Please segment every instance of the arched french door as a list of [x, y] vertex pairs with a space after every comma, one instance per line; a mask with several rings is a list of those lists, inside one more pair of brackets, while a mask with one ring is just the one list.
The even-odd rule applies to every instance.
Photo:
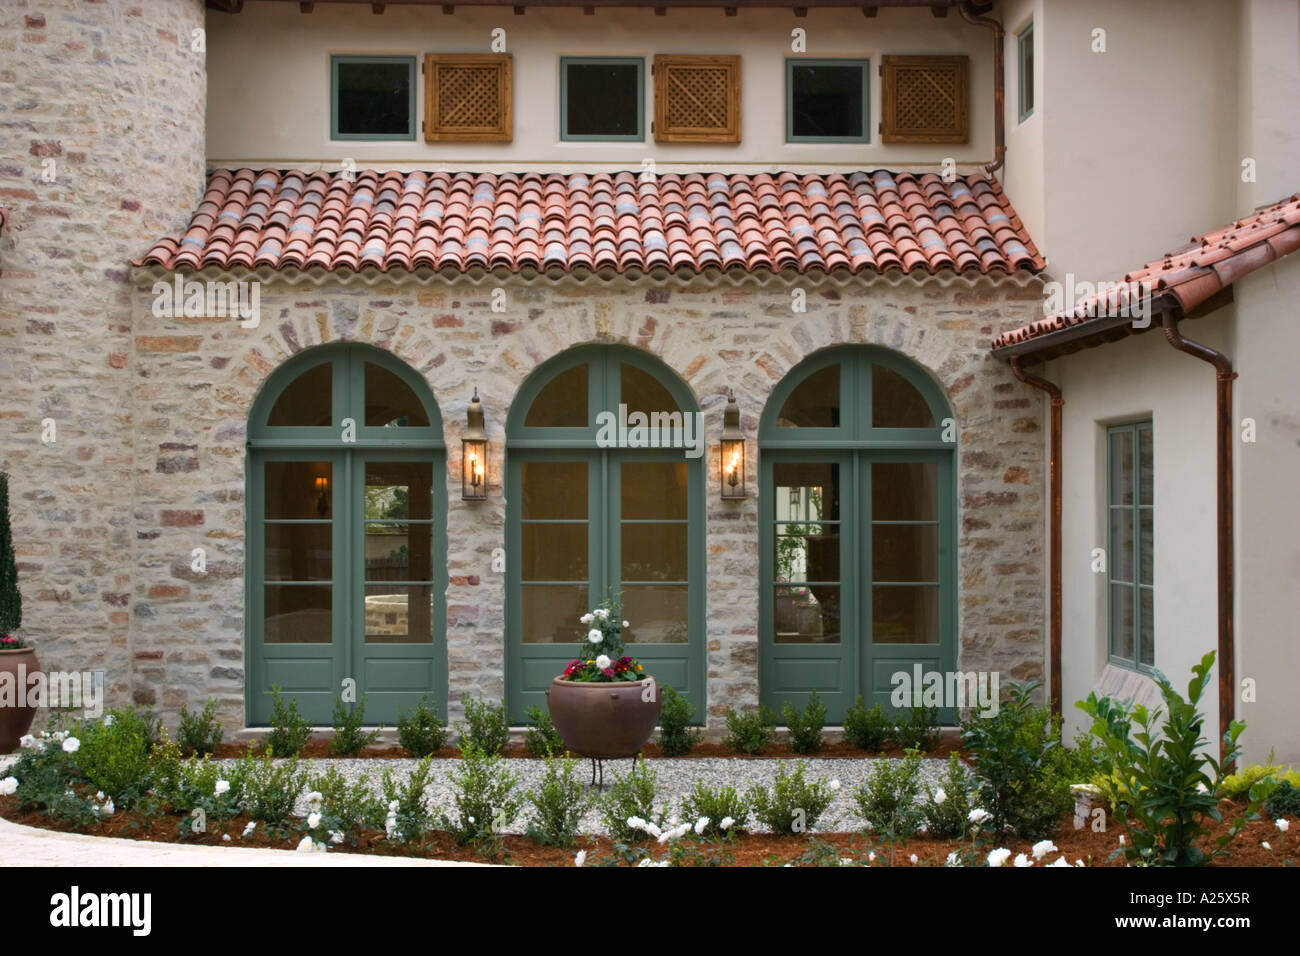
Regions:
[[302, 352], [271, 375], [255, 403], [248, 430], [247, 497], [246, 705], [249, 726], [269, 723], [271, 687], [278, 686], [314, 724], [330, 723], [335, 702], [348, 680], [354, 681], [358, 699], [366, 694], [366, 723], [394, 723], [400, 710], [431, 694], [445, 717], [447, 678], [445, 638], [446, 546], [446, 474], [441, 417], [427, 385], [415, 371], [386, 352], [365, 344], [329, 344]]
[[634, 415], [695, 416], [699, 411], [689, 390], [660, 362], [630, 347], [605, 346], [575, 348], [543, 364], [526, 382], [511, 407], [507, 425], [507, 701], [511, 720], [523, 723], [528, 707], [545, 707], [545, 690], [573, 656], [586, 629], [577, 619], [612, 594], [622, 597], [626, 647], [662, 685], [672, 686], [695, 705], [697, 722], [705, 714], [704, 625], [704, 477], [702, 456], [690, 457], [683, 447], [635, 447], [635, 438], [613, 447], [601, 434], [601, 413]]
[[777, 711], [785, 700], [801, 708], [815, 689], [828, 708], [827, 721], [838, 723], [858, 695], [889, 709], [894, 674], [954, 670], [956, 654], [956, 593], [954, 449], [951, 413], [941, 390], [922, 370], [900, 355], [877, 347], [853, 346], [825, 350], [800, 364], [775, 388], [760, 422], [760, 698]]

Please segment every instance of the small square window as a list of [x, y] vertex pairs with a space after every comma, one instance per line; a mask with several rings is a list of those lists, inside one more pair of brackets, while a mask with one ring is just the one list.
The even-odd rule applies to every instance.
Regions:
[[640, 58], [561, 58], [561, 140], [644, 141], [644, 60]]
[[1017, 37], [1018, 50], [1019, 106], [1018, 116], [1021, 123], [1034, 112], [1034, 49], [1033, 26], [1032, 21]]
[[415, 118], [416, 58], [403, 56], [331, 56], [331, 140], [414, 140], [416, 133]]
[[787, 58], [787, 142], [851, 142], [860, 143], [869, 141], [869, 61], [865, 60]]

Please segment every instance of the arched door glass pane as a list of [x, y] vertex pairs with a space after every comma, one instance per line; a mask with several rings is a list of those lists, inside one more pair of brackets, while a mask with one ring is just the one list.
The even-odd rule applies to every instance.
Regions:
[[524, 423], [526, 427], [585, 427], [588, 423], [588, 368], [586, 364], [580, 364], [558, 374], [537, 394], [530, 406]]
[[935, 424], [930, 408], [918, 389], [903, 376], [887, 366], [876, 364], [871, 367], [872, 393], [872, 428], [932, 428]]
[[428, 427], [429, 419], [422, 402], [411, 387], [396, 373], [368, 361], [364, 366], [365, 384], [365, 422], [367, 426], [392, 427]]
[[839, 364], [832, 364], [809, 375], [793, 390], [783, 405], [776, 423], [779, 427], [800, 427], [823, 428], [837, 427], [840, 423], [840, 406], [841, 400]]
[[332, 379], [333, 369], [331, 363], [324, 363], [307, 370], [295, 378], [281, 393], [271, 409], [267, 422], [270, 427], [328, 427], [332, 421]]

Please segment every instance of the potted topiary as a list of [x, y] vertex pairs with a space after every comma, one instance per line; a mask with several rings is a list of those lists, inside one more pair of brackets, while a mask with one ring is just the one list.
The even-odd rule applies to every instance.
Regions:
[[555, 728], [569, 751], [595, 760], [636, 756], [652, 734], [660, 713], [661, 701], [653, 678], [644, 674], [642, 665], [623, 652], [622, 631], [630, 625], [622, 620], [619, 603], [607, 601], [579, 619], [589, 628], [579, 654], [552, 683], [547, 693], [548, 709]]
[[37, 708], [28, 705], [27, 692], [28, 679], [38, 671], [39, 665], [33, 649], [16, 632], [21, 625], [22, 611], [21, 595], [18, 588], [16, 567], [9, 516], [8, 497], [8, 475], [0, 471], [0, 754], [8, 754], [18, 748], [21, 737], [30, 729]]

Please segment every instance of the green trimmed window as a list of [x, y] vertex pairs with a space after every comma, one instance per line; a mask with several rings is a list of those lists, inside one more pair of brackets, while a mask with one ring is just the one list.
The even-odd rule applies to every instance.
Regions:
[[786, 142], [836, 143], [864, 143], [870, 141], [869, 103], [870, 61], [865, 59], [820, 59], [801, 57], [786, 59]]
[[330, 115], [332, 140], [412, 140], [416, 139], [416, 58], [411, 56], [336, 55], [330, 57]]
[[1136, 669], [1148, 669], [1154, 666], [1153, 437], [1151, 421], [1108, 427], [1108, 634], [1109, 657], [1113, 663]]
[[1034, 64], [1034, 41], [1033, 22], [1017, 35], [1018, 91], [1019, 96], [1018, 109], [1018, 121], [1022, 122], [1033, 114], [1035, 101]]
[[625, 442], [601, 428], [603, 411], [617, 418], [622, 404], [629, 424], [636, 425], [635, 415], [694, 416], [699, 410], [689, 390], [666, 366], [636, 349], [614, 346], [584, 347], [565, 352], [537, 368], [511, 406], [507, 427], [507, 700], [511, 719], [522, 722], [528, 706], [545, 706], [545, 691], [576, 653], [586, 629], [578, 618], [610, 595], [622, 598], [627, 649], [661, 685], [671, 685], [695, 705], [697, 719], [703, 719], [705, 700], [704, 643], [704, 456], [690, 457], [683, 447], [637, 447], [630, 431]]
[[645, 141], [645, 60], [637, 57], [562, 57], [560, 61], [560, 136], [563, 141]]
[[367, 694], [366, 722], [393, 724], [400, 711], [429, 694], [445, 714], [447, 677], [444, 598], [446, 587], [446, 469], [439, 412], [425, 382], [415, 371], [381, 349], [361, 344], [333, 344], [305, 350], [271, 374], [253, 408], [248, 428], [246, 682], [248, 724], [255, 727], [269, 722], [271, 687], [278, 686], [314, 724], [328, 724], [345, 681], [354, 680], [357, 696]]
[[786, 700], [801, 708], [814, 689], [826, 704], [830, 723], [839, 723], [858, 695], [889, 709], [895, 674], [954, 670], [956, 657], [956, 595], [954, 446], [952, 413], [941, 390], [924, 371], [898, 354], [877, 347], [857, 346], [826, 350], [801, 363], [776, 387], [760, 422], [760, 701], [775, 710]]

